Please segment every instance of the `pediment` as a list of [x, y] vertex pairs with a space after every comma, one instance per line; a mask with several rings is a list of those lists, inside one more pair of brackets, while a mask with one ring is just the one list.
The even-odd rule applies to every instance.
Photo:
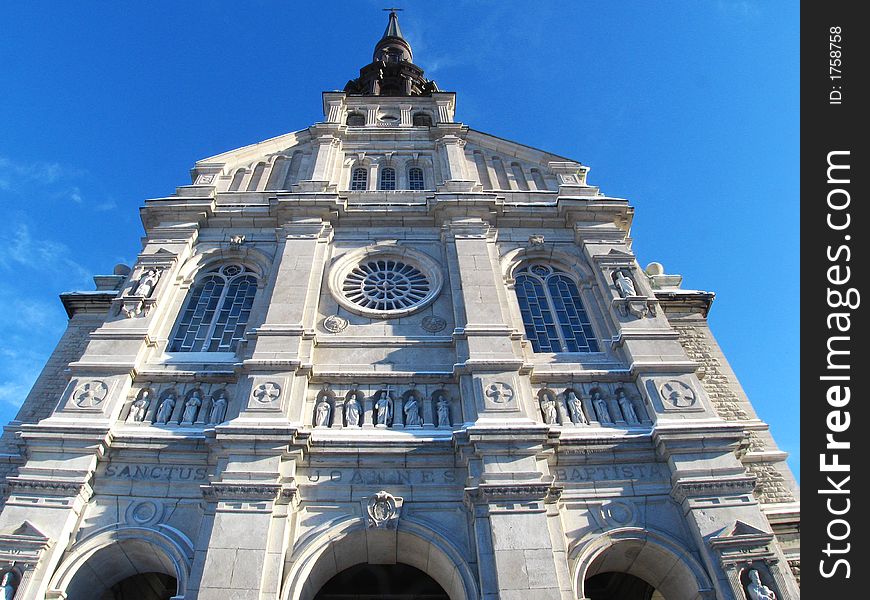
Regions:
[[10, 535], [18, 537], [36, 538], [45, 540], [49, 539], [41, 531], [28, 520], [24, 520], [18, 527], [11, 531], [5, 532], [5, 535]]
[[736, 538], [762, 536], [771, 536], [770, 532], [762, 530], [744, 522], [739, 520], [736, 520], [733, 526], [726, 528], [716, 536], [714, 539], [724, 540]]

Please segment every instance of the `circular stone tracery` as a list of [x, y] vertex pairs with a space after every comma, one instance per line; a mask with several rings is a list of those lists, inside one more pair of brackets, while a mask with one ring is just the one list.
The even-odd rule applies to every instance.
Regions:
[[392, 244], [383, 244], [359, 249], [345, 255], [337, 261], [331, 270], [328, 286], [339, 304], [350, 312], [371, 318], [384, 319], [398, 318], [414, 313], [431, 304], [440, 292], [443, 280], [439, 264], [429, 256], [417, 250]]
[[431, 285], [427, 278], [418, 268], [397, 260], [380, 259], [358, 264], [344, 279], [342, 290], [348, 299], [361, 307], [381, 311], [389, 311], [411, 308], [424, 300], [430, 292]]

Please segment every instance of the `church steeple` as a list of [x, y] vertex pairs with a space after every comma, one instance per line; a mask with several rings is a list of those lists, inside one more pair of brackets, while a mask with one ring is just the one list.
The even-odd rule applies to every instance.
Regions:
[[361, 69], [359, 78], [347, 82], [344, 91], [349, 94], [383, 96], [428, 96], [438, 90], [434, 82], [423, 77], [423, 69], [413, 64], [413, 54], [409, 42], [403, 37], [399, 24], [396, 9], [386, 9], [390, 11], [387, 26], [382, 37], [375, 46], [373, 54], [373, 62]]
[[385, 62], [397, 62], [403, 60], [413, 63], [413, 56], [410, 44], [405, 39], [402, 35], [395, 9], [390, 9], [388, 24], [383, 36], [376, 46], [374, 52], [373, 61], [381, 60]]

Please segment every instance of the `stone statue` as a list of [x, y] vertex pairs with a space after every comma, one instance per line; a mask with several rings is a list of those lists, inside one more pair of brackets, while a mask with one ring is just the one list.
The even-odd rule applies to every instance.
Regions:
[[588, 421], [582, 407], [582, 402], [573, 391], [568, 391], [567, 396], [567, 403], [569, 410], [572, 423], [579, 424], [588, 425]]
[[604, 425], [611, 425], [613, 424], [606, 401], [602, 396], [600, 391], [596, 390], [592, 395], [592, 402], [595, 408], [600, 423]]
[[360, 418], [361, 408], [358, 400], [356, 394], [352, 394], [347, 400], [345, 404], [345, 413], [346, 425], [356, 427], [360, 426]]
[[140, 296], [146, 298], [150, 297], [150, 296], [157, 284], [160, 276], [160, 270], [152, 268], [144, 272], [140, 277], [135, 287], [130, 295]]
[[615, 274], [615, 284], [620, 296], [624, 298], [628, 297], [632, 297], [637, 295], [634, 282], [627, 273], [625, 269], [620, 269]]
[[381, 425], [389, 426], [392, 419], [392, 403], [386, 391], [382, 391], [375, 403], [376, 415], [376, 424]]
[[422, 422], [419, 411], [419, 405], [416, 396], [410, 394], [403, 407], [405, 418], [405, 426], [421, 426]]
[[438, 427], [451, 427], [450, 418], [450, 402], [442, 395], [438, 395], [436, 402], [437, 424]]
[[555, 400], [550, 392], [546, 392], [541, 396], [540, 404], [544, 419], [545, 424], [558, 424], [558, 420], [556, 404]]
[[17, 586], [15, 574], [11, 571], [7, 571], [0, 581], [0, 585], [4, 593], [4, 600], [13, 600], [16, 594]]
[[632, 424], [639, 424], [639, 419], [637, 415], [633, 404], [627, 397], [624, 390], [620, 389], [617, 393], [617, 401], [627, 423]]
[[132, 404], [127, 418], [127, 422], [143, 422], [147, 413], [150, 402], [150, 391], [147, 389], [143, 389], [140, 393], [137, 399]]
[[202, 399], [199, 390], [194, 390], [191, 394], [190, 398], [186, 401], [182, 417], [182, 424], [192, 424], [196, 419], [197, 414], [202, 403]]
[[164, 399], [158, 409], [155, 422], [158, 424], [167, 424], [172, 416], [176, 403], [175, 397], [171, 393], [166, 397]]
[[776, 594], [768, 587], [761, 582], [759, 571], [752, 569], [749, 573], [750, 582], [747, 585], [746, 591], [749, 600], [776, 600]]
[[315, 412], [315, 426], [322, 427], [328, 427], [331, 413], [331, 407], [328, 401], [323, 397], [317, 404]]
[[228, 401], [224, 393], [220, 392], [216, 397], [213, 397], [213, 401], [209, 417], [208, 424], [220, 424], [225, 420]]

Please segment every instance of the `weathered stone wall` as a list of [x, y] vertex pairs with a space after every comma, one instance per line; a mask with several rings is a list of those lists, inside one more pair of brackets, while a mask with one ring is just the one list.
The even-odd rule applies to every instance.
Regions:
[[767, 463], [751, 463], [746, 466], [748, 472], [756, 476], [757, 480], [755, 491], [755, 495], [761, 503], [774, 503], [793, 502], [795, 499], [784, 476], [773, 464]]
[[693, 322], [677, 323], [671, 322], [672, 326], [678, 332], [680, 341], [690, 359], [701, 364], [701, 381], [712, 402], [715, 409], [722, 419], [733, 421], [751, 418], [742, 404], [746, 404], [734, 390], [734, 386], [722, 366], [721, 351], [711, 346], [709, 330], [705, 323]]
[[14, 421], [4, 429], [0, 442], [0, 480], [4, 480], [15, 469], [18, 450], [15, 438], [18, 424], [26, 424], [35, 423], [50, 416], [68, 382], [65, 372], [71, 362], [76, 361], [83, 353], [91, 333], [104, 322], [103, 316], [86, 313], [78, 313], [71, 318], [65, 331], [21, 407]]

